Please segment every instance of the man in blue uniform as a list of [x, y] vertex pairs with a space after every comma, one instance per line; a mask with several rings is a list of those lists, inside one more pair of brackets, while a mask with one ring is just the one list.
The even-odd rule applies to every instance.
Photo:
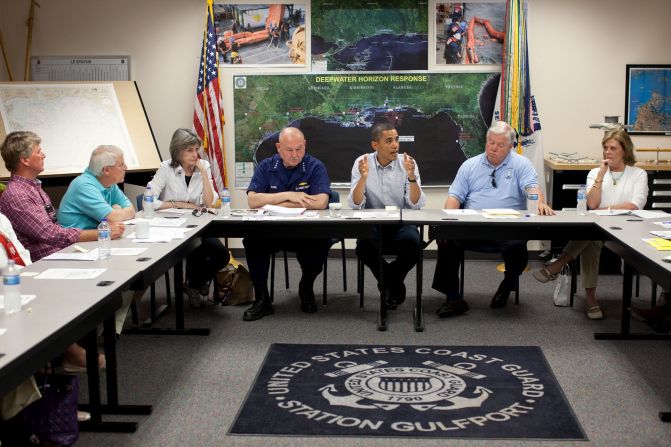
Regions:
[[[249, 208], [258, 208], [269, 205], [316, 210], [327, 208], [330, 191], [330, 182], [324, 163], [305, 153], [306, 142], [303, 134], [298, 128], [288, 127], [280, 132], [279, 141], [276, 145], [278, 153], [260, 163], [257, 167], [247, 191]], [[268, 272], [271, 254], [281, 250], [295, 251], [297, 259], [302, 269], [302, 277], [299, 284], [299, 294], [302, 312], [312, 313], [317, 310], [313, 288], [314, 281], [321, 272], [327, 256], [330, 243], [329, 239], [244, 238], [243, 242], [255, 293], [255, 303], [243, 313], [243, 321], [253, 321], [273, 313], [267, 285]]]

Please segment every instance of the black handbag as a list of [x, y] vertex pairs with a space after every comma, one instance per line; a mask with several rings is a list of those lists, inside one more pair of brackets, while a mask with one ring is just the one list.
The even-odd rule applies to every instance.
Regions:
[[53, 444], [64, 446], [72, 446], [79, 438], [79, 428], [77, 418], [77, 408], [79, 381], [77, 376], [58, 374], [36, 374], [35, 379], [43, 398], [36, 401], [23, 410], [21, 414], [24, 422], [41, 441], [47, 441]]

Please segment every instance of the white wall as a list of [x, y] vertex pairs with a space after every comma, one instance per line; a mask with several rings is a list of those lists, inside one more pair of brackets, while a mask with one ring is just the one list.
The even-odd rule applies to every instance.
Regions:
[[[633, 63], [671, 63], [671, 28], [667, 25], [671, 14], [671, 3], [667, 0], [561, 0], [530, 0], [529, 35], [531, 76], [543, 127], [545, 151], [574, 151], [594, 157], [599, 157], [601, 131], [588, 129], [588, 124], [602, 121], [604, 115], [624, 115], [625, 65]], [[166, 156], [171, 132], [179, 126], [191, 126], [199, 55], [205, 14], [205, 0], [43, 0], [36, 13], [32, 55], [130, 55], [132, 76], [137, 82], [162, 154]], [[0, 25], [9, 51], [15, 78], [22, 79], [29, 0], [0, 0]], [[293, 71], [289, 69], [269, 69], [226, 67], [222, 76], [227, 120], [225, 130], [229, 176], [233, 173], [233, 135], [232, 74]], [[634, 137], [637, 147], [671, 147], [671, 137]], [[445, 189], [429, 189], [428, 207], [442, 207], [446, 193]], [[247, 206], [244, 191], [234, 191], [233, 207]], [[0, 59], [0, 80], [7, 81], [5, 68]], [[263, 0], [241, 1], [247, 3], [259, 3]], [[300, 73], [307, 69], [296, 68], [293, 72]]]

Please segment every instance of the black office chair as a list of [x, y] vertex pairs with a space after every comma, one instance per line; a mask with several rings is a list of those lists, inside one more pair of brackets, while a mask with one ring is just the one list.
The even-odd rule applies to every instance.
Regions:
[[[341, 249], [343, 272], [343, 290], [347, 291], [346, 257], [346, 256], [344, 239], [333, 238], [331, 241], [331, 246], [339, 242], [341, 243]], [[271, 258], [270, 287], [270, 297], [272, 303], [274, 300], [274, 283], [275, 273], [276, 253], [272, 253]], [[328, 263], [328, 258], [323, 267], [323, 306], [327, 305], [327, 287], [328, 271], [327, 267]], [[286, 289], [289, 289], [288, 263], [287, 258], [287, 253], [283, 250], [284, 261], [285, 281]], [[340, 201], [339, 192], [331, 190], [329, 197], [329, 203], [335, 203]]]
[[[152, 283], [150, 287], [150, 322], [153, 323], [158, 315], [156, 303], [156, 296], [155, 283]], [[169, 271], [166, 271], [164, 275], [165, 279], [166, 293], [166, 307], [169, 308], [172, 306], [172, 300]], [[131, 311], [133, 326], [139, 326], [139, 315], [136, 302], [134, 300], [131, 304]], [[143, 193], [136, 196], [137, 211], [142, 210], [142, 205]]]
[[[460, 268], [460, 277], [459, 292], [459, 296], [463, 299], [464, 294], [465, 268], [465, 256], [461, 263]], [[519, 305], [519, 275], [515, 280], [514, 293], [515, 291], [515, 305]], [[496, 253], [496, 251], [483, 251], [486, 253]], [[468, 250], [468, 249], [464, 251], [472, 251], [481, 252], [476, 250]], [[571, 306], [572, 302], [573, 293], [571, 295]]]

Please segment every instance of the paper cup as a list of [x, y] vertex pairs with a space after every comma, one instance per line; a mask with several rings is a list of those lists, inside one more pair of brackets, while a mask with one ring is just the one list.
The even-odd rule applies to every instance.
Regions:
[[136, 223], [135, 234], [137, 239], [144, 239], [149, 238], [150, 230], [150, 226], [148, 221], [144, 221], [138, 220]]

